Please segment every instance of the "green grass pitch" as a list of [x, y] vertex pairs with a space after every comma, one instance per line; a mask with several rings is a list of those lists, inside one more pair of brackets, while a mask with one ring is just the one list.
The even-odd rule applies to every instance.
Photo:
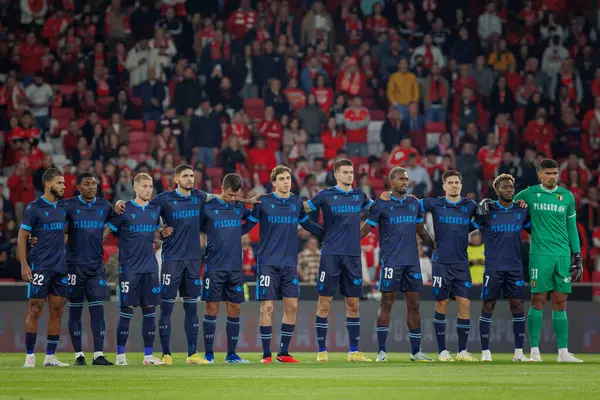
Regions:
[[[317, 365], [314, 353], [295, 354], [302, 362], [296, 365], [259, 365], [260, 354], [241, 354], [251, 360], [251, 365], [227, 365], [223, 363], [224, 355], [218, 354], [214, 365], [185, 365], [185, 354], [174, 354], [174, 366], [142, 366], [142, 355], [132, 353], [128, 355], [130, 366], [123, 367], [42, 368], [43, 354], [37, 354], [38, 368], [26, 370], [22, 368], [24, 354], [0, 354], [0, 399], [96, 399], [109, 400], [132, 399], [288, 399], [406, 399], [486, 399], [600, 399], [600, 355], [580, 355], [585, 364], [556, 364], [556, 354], [544, 354], [545, 363], [511, 363], [512, 356], [507, 354], [493, 354], [494, 363], [409, 363], [407, 354], [389, 353], [387, 363], [352, 364], [345, 362], [345, 353], [330, 354], [330, 362]], [[63, 353], [58, 356], [63, 361], [73, 364], [73, 353]], [[114, 354], [108, 354], [108, 358], [114, 362]]]

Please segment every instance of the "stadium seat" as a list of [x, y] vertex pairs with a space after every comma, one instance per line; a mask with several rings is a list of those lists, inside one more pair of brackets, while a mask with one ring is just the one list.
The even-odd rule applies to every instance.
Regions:
[[373, 178], [372, 177], [369, 181], [369, 185], [376, 191], [385, 189], [385, 183], [383, 179]]
[[62, 93], [66, 96], [70, 96], [75, 90], [75, 85], [59, 85], [59, 89], [61, 93]]
[[147, 153], [149, 150], [149, 146], [147, 142], [143, 141], [138, 141], [140, 142], [130, 142], [129, 146], [129, 150], [132, 155], [143, 154]]
[[143, 121], [141, 120], [125, 120], [125, 125], [131, 129], [132, 130], [144, 131], [145, 130], [145, 126]]
[[146, 131], [149, 132], [153, 133], [156, 131], [156, 127], [157, 123], [155, 120], [149, 120], [145, 122]]
[[133, 130], [129, 132], [129, 142], [132, 143], [144, 142], [144, 143], [148, 142], [147, 138], [145, 137], [148, 135], [146, 131], [140, 130]]
[[356, 156], [352, 156], [354, 157], [349, 157], [349, 158], [353, 163], [356, 169], [358, 170], [358, 168], [364, 164], [367, 164], [368, 162], [368, 157]]
[[386, 117], [386, 115], [384, 111], [380, 110], [370, 110], [370, 116], [372, 121], [385, 121]]
[[131, 100], [134, 105], [135, 105], [138, 110], [140, 110], [142, 105], [142, 99], [139, 97], [131, 97]]
[[261, 119], [264, 114], [264, 99], [244, 99], [244, 111], [249, 114], [251, 118], [256, 119]]
[[53, 118], [58, 119], [67, 119], [67, 120], [75, 118], [75, 114], [73, 109], [69, 108], [53, 108], [51, 113]]
[[97, 103], [97, 111], [101, 116], [108, 117], [108, 113], [110, 104], [111, 104], [114, 99], [113, 97], [107, 96], [108, 97], [103, 97], [98, 99], [96, 103]]

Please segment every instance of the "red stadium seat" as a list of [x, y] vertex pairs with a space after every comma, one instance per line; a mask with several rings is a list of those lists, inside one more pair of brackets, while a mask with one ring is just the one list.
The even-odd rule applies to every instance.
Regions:
[[156, 130], [156, 128], [157, 122], [154, 120], [147, 120], [145, 124], [146, 130], [148, 132], [152, 132], [153, 134]]
[[107, 117], [110, 104], [111, 104], [114, 99], [113, 97], [107, 96], [108, 97], [103, 97], [98, 99], [96, 103], [97, 103], [97, 112], [102, 116]]
[[75, 114], [73, 109], [69, 108], [53, 108], [51, 114], [52, 112], [52, 117], [56, 119], [71, 119], [75, 118]]
[[144, 141], [139, 141], [141, 142], [130, 142], [129, 146], [129, 150], [132, 155], [136, 155], [143, 154], [147, 153], [149, 151], [149, 147], [148, 143]]
[[61, 93], [62, 93], [66, 96], [70, 96], [75, 90], [75, 85], [60, 85], [58, 86]]
[[135, 105], [138, 110], [141, 109], [142, 103], [142, 99], [139, 97], [131, 97], [131, 100], [134, 105]]
[[256, 119], [261, 119], [264, 114], [264, 99], [244, 99], [244, 111], [249, 114], [251, 118]]
[[376, 191], [385, 189], [385, 183], [383, 179], [371, 178], [369, 181], [369, 185]]
[[385, 121], [386, 117], [386, 113], [384, 111], [380, 110], [370, 110], [370, 116], [372, 121]]
[[356, 170], [362, 165], [368, 163], [368, 157], [356, 156], [352, 156], [354, 157], [349, 157], [349, 158], [353, 163]]
[[129, 141], [130, 143], [139, 142], [144, 142], [144, 143], [148, 142], [147, 138], [148, 134], [147, 132], [139, 130], [133, 130], [129, 132]]
[[145, 126], [143, 121], [141, 120], [125, 120], [124, 122], [126, 126], [130, 128], [132, 130], [136, 130], [143, 131], [145, 130]]

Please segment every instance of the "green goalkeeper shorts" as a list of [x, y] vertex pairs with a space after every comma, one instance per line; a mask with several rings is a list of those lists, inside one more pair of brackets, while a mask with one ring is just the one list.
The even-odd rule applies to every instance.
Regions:
[[529, 263], [530, 284], [532, 293], [542, 293], [554, 291], [564, 293], [571, 293], [572, 289], [570, 267], [571, 269], [571, 257], [550, 256], [540, 255], [531, 255]]

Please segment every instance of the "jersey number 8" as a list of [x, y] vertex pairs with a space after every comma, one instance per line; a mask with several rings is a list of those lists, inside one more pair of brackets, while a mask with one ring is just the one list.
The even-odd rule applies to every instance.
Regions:
[[326, 281], [325, 280], [326, 272], [324, 271], [322, 271], [320, 275], [319, 281], [322, 282]]

